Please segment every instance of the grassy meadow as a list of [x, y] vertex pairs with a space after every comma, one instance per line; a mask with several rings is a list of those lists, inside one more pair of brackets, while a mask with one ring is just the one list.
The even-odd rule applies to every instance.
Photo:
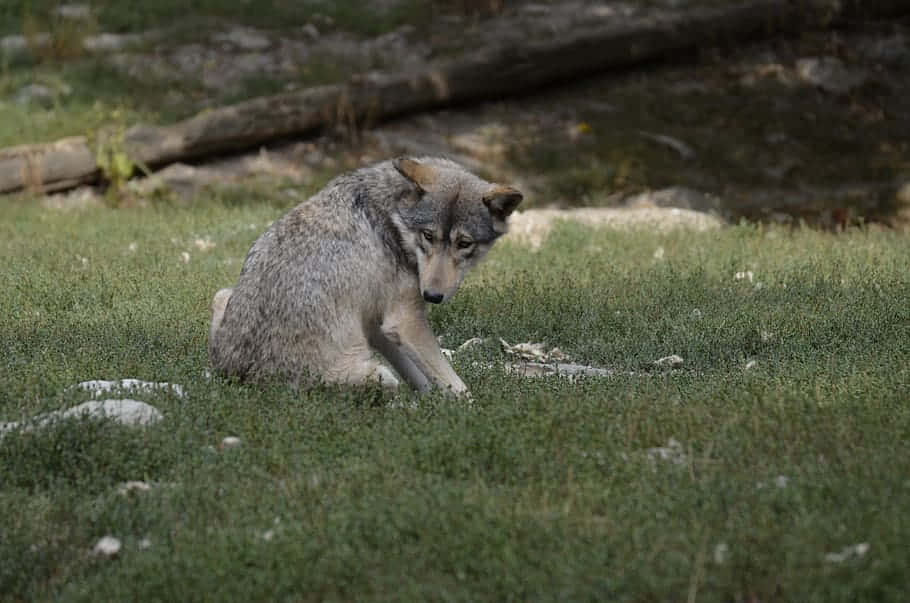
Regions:
[[[0, 600], [106, 601], [322, 600], [905, 601], [910, 563], [910, 237], [876, 227], [835, 234], [746, 225], [705, 233], [592, 231], [564, 225], [536, 253], [512, 242], [499, 244], [451, 303], [432, 310], [432, 324], [448, 348], [477, 335], [489, 342], [455, 356], [456, 369], [474, 392], [474, 407], [439, 396], [321, 388], [300, 394], [279, 385], [242, 385], [205, 377], [207, 305], [215, 289], [233, 283], [250, 242], [284, 210], [255, 197], [246, 203], [200, 198], [193, 206], [52, 211], [18, 199], [0, 198], [0, 422], [14, 421], [87, 400], [67, 387], [84, 380], [132, 377], [183, 384], [186, 398], [167, 393], [125, 395], [156, 405], [166, 418], [150, 428], [128, 428], [105, 421], [72, 420], [0, 440]], [[497, 338], [558, 346], [576, 361], [622, 370], [616, 377], [578, 380], [526, 379], [505, 373]], [[91, 548], [105, 534], [121, 539], [122, 551], [111, 559], [91, 555]], [[685, 359], [677, 370], [658, 369], [652, 361], [674, 353]], [[144, 480], [152, 489], [122, 495], [117, 487], [129, 480]], [[240, 437], [240, 446], [219, 450], [225, 436]]]

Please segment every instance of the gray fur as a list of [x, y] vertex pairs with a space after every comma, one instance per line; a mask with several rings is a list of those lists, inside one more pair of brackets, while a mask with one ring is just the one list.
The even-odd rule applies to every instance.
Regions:
[[209, 348], [212, 367], [225, 374], [253, 380], [276, 375], [297, 386], [316, 378], [335, 383], [360, 383], [374, 379], [392, 388], [399, 380], [376, 356], [381, 354], [412, 387], [422, 391], [433, 385], [466, 395], [466, 387], [443, 356], [427, 322], [424, 299], [439, 302], [451, 299], [468, 269], [477, 263], [506, 228], [505, 219], [522, 197], [516, 190], [488, 183], [453, 162], [440, 158], [399, 159], [379, 163], [335, 178], [325, 188], [271, 225], [250, 248], [236, 286], [218, 291], [213, 301]]

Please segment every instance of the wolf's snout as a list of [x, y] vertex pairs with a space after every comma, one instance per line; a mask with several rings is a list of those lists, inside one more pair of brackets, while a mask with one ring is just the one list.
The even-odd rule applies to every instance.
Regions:
[[444, 295], [442, 294], [434, 294], [424, 290], [423, 295], [424, 300], [431, 303], [438, 304], [443, 301]]

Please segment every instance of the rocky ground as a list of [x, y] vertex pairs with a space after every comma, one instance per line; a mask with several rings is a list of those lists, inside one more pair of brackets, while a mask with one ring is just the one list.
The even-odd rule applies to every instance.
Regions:
[[[347, 126], [307, 139], [280, 142], [236, 156], [218, 158], [195, 165], [171, 165], [152, 177], [131, 181], [126, 196], [130, 201], [166, 197], [189, 200], [203, 189], [238, 197], [251, 191], [286, 206], [341, 170], [395, 154], [444, 154], [490, 177], [515, 183], [526, 193], [526, 207], [628, 206], [671, 207], [710, 213], [727, 220], [746, 218], [789, 222], [805, 220], [835, 228], [870, 220], [899, 223], [907, 217], [910, 193], [910, 20], [893, 22], [856, 22], [849, 28], [751, 44], [732, 42], [730, 50], [706, 49], [672, 61], [570, 83], [527, 96], [412, 116], [373, 127]], [[486, 15], [467, 8], [369, 37], [348, 30], [326, 15], [316, 13], [302, 26], [269, 29], [215, 20], [196, 32], [157, 30], [119, 34], [96, 32], [81, 39], [84, 50], [106, 64], [124, 83], [153, 80], [162, 90], [155, 99], [165, 115], [177, 118], [240, 98], [339, 80], [373, 69], [408, 70], [493, 40], [502, 43], [525, 37], [550, 38], [587, 27], [654, 18], [686, 7], [679, 1], [632, 3], [579, 0], [549, 4], [518, 2]], [[10, 101], [21, 106], [53, 105], [69, 84], [63, 79], [54, 88], [32, 81], [10, 92]], [[41, 37], [11, 36], [0, 39], [0, 45], [10, 56], [41, 44]], [[82, 190], [45, 199], [50, 206], [96, 202], [97, 190]]]

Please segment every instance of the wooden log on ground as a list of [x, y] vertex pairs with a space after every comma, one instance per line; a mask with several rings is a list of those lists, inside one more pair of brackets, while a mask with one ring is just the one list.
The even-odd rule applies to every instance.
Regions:
[[95, 159], [84, 137], [72, 137], [47, 144], [23, 145], [0, 150], [0, 193], [27, 190], [39, 193], [43, 193], [70, 188], [96, 180], [99, 172]]
[[[354, 78], [350, 83], [315, 87], [303, 91], [258, 98], [202, 113], [169, 126], [136, 125], [125, 132], [123, 147], [134, 161], [152, 167], [256, 146], [279, 138], [300, 135], [338, 123], [368, 123], [424, 110], [515, 95], [547, 85], [572, 80], [598, 72], [659, 59], [710, 46], [731, 46], [773, 35], [797, 33], [808, 28], [826, 27], [857, 18], [884, 18], [910, 12], [910, 0], [756, 0], [738, 5], [688, 10], [580, 31], [553, 41], [532, 41], [516, 46], [495, 46], [408, 74], [372, 73]], [[0, 192], [27, 189], [39, 181], [46, 191], [96, 179], [99, 172], [86, 148], [75, 146], [72, 160], [53, 144], [0, 150]]]

